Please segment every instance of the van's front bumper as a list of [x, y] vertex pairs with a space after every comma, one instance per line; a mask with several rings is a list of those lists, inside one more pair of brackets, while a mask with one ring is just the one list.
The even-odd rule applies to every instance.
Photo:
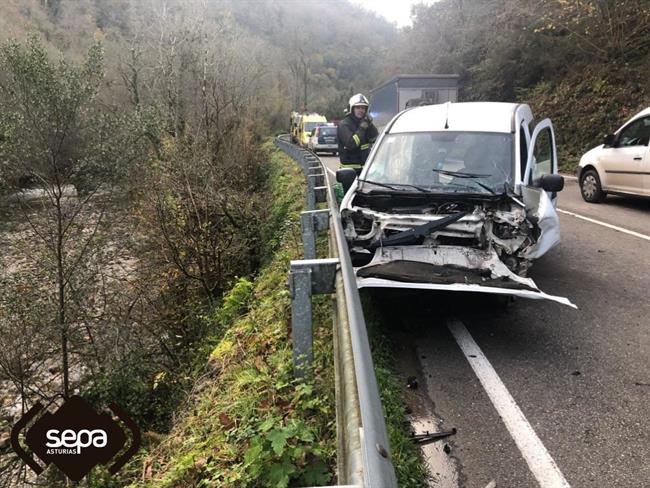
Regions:
[[355, 269], [358, 288], [372, 288], [376, 287], [457, 291], [485, 293], [554, 301], [570, 307], [578, 308], [566, 298], [547, 294], [541, 291], [532, 279], [519, 276], [508, 269], [493, 250], [481, 250], [458, 246], [397, 246], [376, 249], [373, 259], [369, 264]]

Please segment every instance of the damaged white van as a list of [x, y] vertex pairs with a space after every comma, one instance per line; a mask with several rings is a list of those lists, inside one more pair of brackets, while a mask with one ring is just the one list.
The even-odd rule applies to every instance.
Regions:
[[346, 192], [341, 205], [341, 215], [359, 287], [387, 287], [479, 292], [550, 300], [575, 307], [567, 298], [544, 294], [527, 275], [531, 263], [557, 244], [560, 238], [559, 220], [555, 210], [555, 201], [564, 184], [562, 176], [558, 175], [555, 140], [551, 121], [545, 118], [532, 129], [533, 116], [530, 107], [524, 104], [481, 102], [469, 102], [423, 106], [400, 112], [384, 129], [358, 178], [354, 170], [342, 169], [336, 173]]

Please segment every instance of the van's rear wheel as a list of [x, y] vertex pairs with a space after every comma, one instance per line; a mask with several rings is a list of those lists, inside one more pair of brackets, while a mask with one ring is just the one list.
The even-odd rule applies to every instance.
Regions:
[[581, 194], [584, 200], [590, 203], [600, 203], [606, 198], [606, 192], [603, 191], [599, 177], [596, 171], [592, 169], [586, 171], [581, 175], [580, 182], [580, 188]]

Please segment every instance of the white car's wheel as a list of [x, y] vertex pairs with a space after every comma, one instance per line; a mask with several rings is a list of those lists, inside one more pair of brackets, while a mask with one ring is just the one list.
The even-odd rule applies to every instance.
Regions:
[[606, 198], [606, 194], [602, 189], [601, 183], [598, 175], [596, 171], [592, 169], [589, 169], [582, 174], [580, 180], [580, 188], [581, 194], [584, 200], [590, 203], [600, 203]]

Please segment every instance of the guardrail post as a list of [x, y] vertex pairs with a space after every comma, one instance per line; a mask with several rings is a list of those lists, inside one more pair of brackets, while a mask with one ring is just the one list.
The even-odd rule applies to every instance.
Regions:
[[313, 360], [313, 346], [311, 288], [311, 268], [296, 269], [292, 266], [290, 273], [291, 307], [291, 312], [294, 367], [294, 373], [297, 378], [303, 378], [308, 372]]
[[316, 206], [316, 198], [314, 190], [315, 186], [315, 181], [311, 176], [307, 176], [307, 189], [306, 194], [305, 207], [309, 210], [315, 210]]
[[314, 187], [314, 191], [315, 199], [316, 203], [327, 202], [327, 195], [328, 187], [326, 186], [316, 186], [318, 187]]
[[294, 360], [294, 373], [297, 378], [302, 378], [306, 376], [311, 368], [313, 360], [313, 338], [312, 307], [311, 298], [313, 294], [329, 294], [334, 292], [336, 271], [339, 261], [338, 257], [328, 259], [320, 259], [298, 260], [291, 261], [289, 280], [291, 299], [293, 356]]
[[303, 169], [307, 175], [311, 174], [311, 168], [318, 168], [320, 172], [320, 169], [318, 159], [308, 152], [306, 150], [303, 154]]
[[321, 210], [306, 211], [301, 213], [301, 224], [304, 252], [305, 259], [316, 259], [316, 250], [315, 239], [316, 233], [329, 228], [329, 210], [325, 209]]

